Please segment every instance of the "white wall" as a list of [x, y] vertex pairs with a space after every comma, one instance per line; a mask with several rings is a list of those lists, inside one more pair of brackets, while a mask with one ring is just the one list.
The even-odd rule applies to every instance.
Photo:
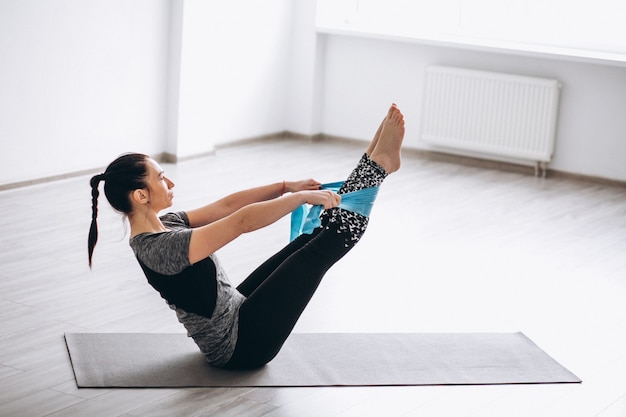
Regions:
[[290, 46], [288, 88], [285, 104], [287, 105], [283, 128], [288, 131], [309, 135], [314, 135], [322, 132], [321, 119], [321, 112], [324, 72], [325, 38], [317, 34], [315, 27], [316, 0], [295, 0], [292, 16], [291, 41]]
[[123, 151], [136, 150], [151, 153], [162, 152], [164, 143], [165, 91], [169, 0], [53, 0], [1, 0], [0, 8], [0, 185], [102, 167]]
[[396, 100], [407, 114], [407, 147], [420, 147], [417, 137], [420, 122], [422, 77], [425, 65], [442, 64], [557, 78], [563, 85], [556, 154], [551, 167], [563, 171], [626, 181], [626, 96], [626, 68], [490, 53], [315, 33], [315, 0], [236, 0], [229, 2], [191, 0], [1, 0], [0, 9], [0, 185], [14, 183], [102, 167], [121, 152], [137, 150], [155, 155], [165, 151], [182, 158], [210, 151], [215, 144], [285, 131], [309, 134], [321, 133], [369, 140], [388, 104]]
[[387, 104], [395, 100], [404, 110], [407, 124], [406, 146], [417, 148], [425, 148], [418, 140], [421, 108], [421, 98], [424, 68], [432, 64], [457, 66], [558, 79], [563, 83], [555, 155], [550, 167], [561, 171], [618, 180], [626, 181], [626, 118], [623, 113], [626, 108], [626, 67], [621, 67], [501, 54], [335, 35], [326, 35], [323, 101], [322, 130], [327, 134], [368, 140], [378, 124]]
[[215, 144], [275, 133], [285, 130], [286, 94], [288, 90], [292, 2], [288, 0], [237, 0], [218, 2], [199, 0], [184, 0], [179, 107], [177, 137], [168, 137], [168, 151], [182, 158], [212, 151]]
[[0, 142], [0, 186], [102, 167], [122, 152], [139, 151], [153, 155], [168, 152], [180, 158], [212, 151], [214, 144], [285, 131], [290, 69], [292, 0], [236, 0], [225, 2], [194, 0], [1, 0], [0, 5]]

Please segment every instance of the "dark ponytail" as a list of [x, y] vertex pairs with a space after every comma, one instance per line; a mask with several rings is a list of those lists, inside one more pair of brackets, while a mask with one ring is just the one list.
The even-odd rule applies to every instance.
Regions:
[[92, 199], [92, 216], [91, 223], [89, 231], [88, 240], [88, 247], [89, 267], [92, 268], [92, 259], [93, 253], [98, 236], [97, 218], [98, 210], [97, 206], [99, 194], [99, 190], [98, 189], [100, 181], [104, 180], [107, 176], [104, 174], [100, 174], [93, 176], [90, 180], [91, 191]]
[[98, 238], [97, 216], [98, 212], [97, 206], [99, 194], [99, 182], [105, 181], [104, 189], [107, 200], [115, 210], [126, 215], [130, 214], [132, 210], [132, 205], [130, 199], [131, 192], [137, 189], [146, 188], [146, 184], [147, 170], [146, 161], [149, 157], [147, 155], [135, 153], [129, 153], [119, 157], [108, 166], [104, 173], [93, 176], [90, 181], [92, 200], [92, 217], [88, 239], [88, 253], [89, 265], [91, 269], [93, 252]]

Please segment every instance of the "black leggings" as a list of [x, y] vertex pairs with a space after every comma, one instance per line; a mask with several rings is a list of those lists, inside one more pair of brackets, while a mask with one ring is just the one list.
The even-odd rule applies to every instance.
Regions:
[[[356, 243], [365, 231], [368, 219], [360, 215], [336, 208], [322, 212], [322, 225], [309, 235], [302, 234], [265, 262], [236, 288], [248, 299], [240, 306], [238, 338], [234, 353], [225, 367], [233, 369], [257, 368], [263, 366], [275, 357], [292, 331], [296, 323], [318, 287], [323, 277], [330, 267], [345, 255]], [[365, 155], [339, 191], [339, 194], [360, 189], [379, 185], [386, 175], [383, 169]]]

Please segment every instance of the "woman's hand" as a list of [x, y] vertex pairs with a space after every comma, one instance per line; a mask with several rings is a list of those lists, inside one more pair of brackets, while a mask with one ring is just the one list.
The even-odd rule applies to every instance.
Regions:
[[341, 202], [341, 196], [329, 190], [319, 190], [315, 191], [303, 191], [301, 192], [304, 196], [307, 204], [323, 206], [324, 209], [329, 209], [338, 206]]
[[296, 192], [310, 190], [320, 190], [321, 183], [313, 179], [304, 179], [306, 180], [294, 181], [285, 181], [285, 192]]
[[320, 190], [321, 184], [320, 182], [313, 179], [300, 180], [302, 181], [286, 182], [285, 188], [287, 192], [300, 193], [304, 195], [307, 204], [323, 206], [324, 210], [335, 207], [339, 205], [341, 201], [341, 196], [329, 190]]

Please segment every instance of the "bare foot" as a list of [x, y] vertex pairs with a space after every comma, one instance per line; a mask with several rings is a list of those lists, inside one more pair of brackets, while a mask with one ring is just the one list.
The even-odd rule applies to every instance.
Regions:
[[404, 124], [404, 116], [396, 105], [392, 105], [388, 114], [382, 124], [382, 128], [376, 145], [371, 155], [371, 159], [383, 167], [388, 174], [390, 174], [398, 170], [401, 164], [401, 158], [400, 153], [405, 131]]
[[393, 113], [394, 109], [397, 109], [397, 106], [394, 102], [390, 107], [385, 117], [382, 121], [377, 130], [366, 152], [369, 156], [371, 156], [380, 137], [383, 127], [383, 125], [388, 116]]

